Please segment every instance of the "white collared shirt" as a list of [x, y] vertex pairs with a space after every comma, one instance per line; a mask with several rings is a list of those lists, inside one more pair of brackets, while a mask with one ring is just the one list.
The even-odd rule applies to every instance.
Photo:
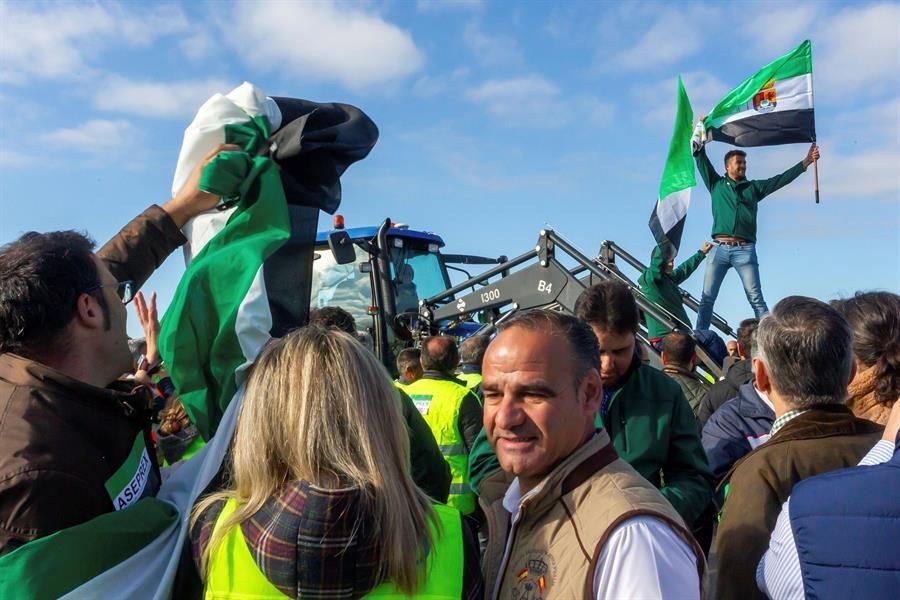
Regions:
[[[691, 600], [700, 598], [700, 583], [695, 555], [690, 547], [663, 521], [651, 516], [642, 515], [625, 520], [613, 530], [600, 554], [594, 574], [595, 599], [678, 599]], [[498, 589], [511, 552], [511, 544], [516, 524], [520, 518], [522, 503], [542, 489], [543, 482], [523, 495], [517, 477], [509, 487], [502, 501], [503, 507], [511, 514], [511, 525], [500, 570], [500, 578], [494, 584], [492, 598], [497, 598]]]

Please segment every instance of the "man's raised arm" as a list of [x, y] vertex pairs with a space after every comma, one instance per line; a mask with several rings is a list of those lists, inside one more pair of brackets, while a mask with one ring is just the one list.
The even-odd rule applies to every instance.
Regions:
[[96, 253], [104, 261], [112, 274], [120, 281], [133, 280], [138, 289], [173, 251], [187, 241], [180, 230], [188, 220], [216, 206], [220, 200], [218, 196], [199, 190], [198, 185], [203, 168], [218, 152], [240, 150], [238, 146], [224, 144], [217, 147], [199, 162], [191, 176], [176, 196], [161, 206], [153, 205], [127, 224]]
[[696, 164], [702, 178], [707, 189], [711, 192], [714, 186], [721, 178], [711, 163], [706, 153], [705, 147], [703, 147], [696, 156]]
[[819, 158], [819, 151], [816, 145], [812, 144], [805, 158], [800, 162], [781, 174], [771, 178], [763, 180], [757, 180], [752, 182], [756, 188], [760, 199], [774, 192], [790, 183], [805, 171], [813, 162]]

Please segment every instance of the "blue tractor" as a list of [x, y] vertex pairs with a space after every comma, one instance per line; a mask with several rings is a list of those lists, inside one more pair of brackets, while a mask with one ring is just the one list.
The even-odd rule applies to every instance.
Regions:
[[[330, 306], [338, 306], [348, 311], [355, 319], [360, 332], [371, 336], [373, 350], [389, 371], [394, 372], [394, 358], [399, 349], [412, 345], [420, 301], [437, 295], [452, 287], [450, 271], [455, 270], [468, 277], [469, 273], [457, 265], [496, 265], [507, 261], [506, 257], [490, 258], [468, 255], [442, 254], [441, 249], [446, 245], [441, 237], [433, 233], [414, 230], [386, 219], [380, 226], [345, 228], [343, 216], [336, 215], [332, 230], [319, 232], [316, 237], [309, 310]], [[467, 318], [444, 321], [437, 326], [438, 332], [463, 338], [478, 330], [482, 326]], [[452, 295], [445, 302], [453, 301]]]

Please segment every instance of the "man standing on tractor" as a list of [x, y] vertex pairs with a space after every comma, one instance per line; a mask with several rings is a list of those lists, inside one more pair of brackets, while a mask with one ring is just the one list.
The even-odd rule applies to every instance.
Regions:
[[747, 180], [746, 175], [746, 153], [741, 150], [732, 150], [726, 153], [724, 159], [726, 173], [724, 177], [716, 173], [703, 147], [696, 156], [698, 170], [711, 196], [713, 219], [712, 235], [715, 247], [708, 255], [706, 275], [698, 312], [696, 327], [700, 331], [709, 329], [714, 304], [727, 271], [733, 267], [740, 277], [748, 300], [758, 318], [769, 312], [762, 294], [756, 249], [757, 211], [759, 202], [798, 177], [820, 156], [818, 147], [813, 143], [804, 159], [780, 175], [764, 180]]

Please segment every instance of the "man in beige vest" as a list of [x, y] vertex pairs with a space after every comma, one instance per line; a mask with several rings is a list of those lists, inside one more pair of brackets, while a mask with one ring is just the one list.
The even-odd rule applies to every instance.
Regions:
[[598, 366], [599, 344], [589, 325], [575, 317], [556, 312], [536, 310], [519, 314], [502, 324], [483, 362], [484, 428], [503, 469], [482, 481], [480, 500], [489, 524], [489, 540], [484, 559], [485, 583], [490, 598], [507, 600], [569, 598], [700, 598], [705, 563], [702, 553], [679, 515], [654, 486], [618, 457], [605, 431], [595, 428], [595, 415], [603, 394]]

